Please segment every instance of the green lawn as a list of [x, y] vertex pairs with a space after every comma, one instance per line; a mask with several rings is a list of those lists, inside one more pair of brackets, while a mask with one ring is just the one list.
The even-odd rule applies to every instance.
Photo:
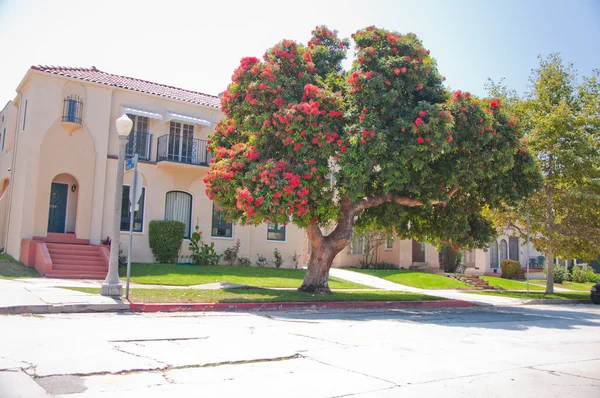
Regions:
[[[561, 284], [559, 284], [555, 283], [554, 286], [579, 291], [585, 291], [589, 292], [591, 287], [595, 284], [593, 283], [578, 283], [566, 281], [565, 281]], [[546, 281], [545, 280], [543, 281], [535, 281], [534, 283], [538, 284], [544, 287], [545, 290]]]
[[[257, 287], [288, 288], [297, 288], [301, 285], [305, 275], [306, 270], [227, 266], [189, 266], [170, 264], [131, 264], [131, 282], [142, 284], [180, 286], [187, 286], [221, 282], [228, 282]], [[333, 289], [363, 289], [369, 287], [330, 277], [328, 286]], [[121, 278], [124, 279], [126, 272], [126, 268], [119, 268]]]
[[16, 260], [7, 254], [0, 254], [0, 278], [8, 279], [25, 278], [35, 278], [40, 276], [34, 268], [30, 268], [26, 266], [22, 263]]
[[[434, 300], [444, 300], [443, 298], [414, 293], [391, 291], [355, 291], [351, 292], [335, 291], [330, 295], [317, 295], [300, 292], [296, 290], [283, 290], [252, 288], [238, 288], [234, 289], [205, 290], [193, 289], [131, 289], [130, 298], [133, 302], [144, 303], [214, 303], [269, 302], [300, 302], [307, 301], [311, 302], [324, 301], [409, 301]], [[72, 290], [97, 294], [101, 291], [97, 288], [68, 288]]]
[[[498, 277], [488, 276], [480, 276], [481, 279], [488, 281], [489, 285], [506, 290], [527, 290], [527, 285], [525, 281], [519, 281], [506, 279]], [[540, 291], [544, 290], [544, 288], [534, 283], [530, 279], [529, 289], [533, 291]]]
[[461, 282], [443, 275], [434, 274], [409, 270], [380, 270], [350, 269], [353, 271], [370, 275], [385, 279], [392, 282], [417, 288], [430, 289], [473, 289], [471, 285]]
[[583, 292], [567, 292], [565, 293], [561, 292], [552, 294], [548, 294], [537, 292], [530, 292], [528, 296], [526, 292], [500, 291], [478, 291], [476, 292], [468, 292], [474, 294], [481, 294], [499, 296], [515, 298], [526, 299], [565, 299], [563, 300], [572, 299], [589, 299], [589, 293]]

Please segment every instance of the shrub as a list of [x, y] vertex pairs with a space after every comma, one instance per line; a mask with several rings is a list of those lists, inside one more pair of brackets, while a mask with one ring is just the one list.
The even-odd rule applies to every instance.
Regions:
[[233, 247], [228, 248], [224, 251], [223, 258], [227, 265], [232, 266], [234, 265], [238, 257], [238, 255], [240, 247], [240, 240], [238, 239], [234, 245]]
[[296, 269], [297, 269], [299, 264], [300, 256], [295, 250], [292, 256], [292, 262], [295, 268]]
[[217, 254], [214, 248], [214, 244], [212, 241], [209, 245], [202, 243], [202, 232], [199, 232], [199, 227], [196, 225], [195, 230], [190, 239], [189, 248], [191, 252], [191, 255], [195, 265], [203, 265], [216, 266], [221, 256]]
[[508, 279], [517, 279], [521, 270], [521, 266], [518, 261], [506, 259], [507, 260], [502, 260], [501, 265], [501, 271], [502, 269], [501, 277]]
[[269, 263], [266, 257], [262, 256], [262, 255], [257, 253], [257, 258], [256, 263], [257, 267], [263, 268], [269, 265]]
[[454, 250], [450, 244], [444, 243], [441, 248], [440, 251], [442, 255], [441, 265], [444, 272], [451, 273], [456, 273], [458, 268], [461, 266], [462, 254], [461, 252]]
[[370, 268], [378, 270], [387, 270], [398, 269], [398, 265], [397, 267], [395, 264], [387, 262], [374, 262], [376, 263], [372, 263]]
[[575, 266], [571, 271], [571, 281], [575, 282], [576, 283], [583, 283], [587, 282], [587, 272], [583, 268], [579, 266]]
[[162, 263], [176, 263], [178, 255], [185, 232], [185, 224], [179, 221], [161, 220], [154, 220], [149, 222], [149, 245], [157, 262]]
[[587, 282], [596, 283], [600, 281], [600, 276], [594, 272], [594, 269], [590, 266], [588, 266], [588, 268], [586, 272], [587, 280]]
[[276, 268], [280, 268], [283, 264], [283, 260], [282, 256], [280, 252], [276, 247], [273, 252], [274, 258], [274, 264]]
[[[566, 267], [564, 266], [559, 265], [555, 265], [554, 268], [553, 273], [554, 275], [553, 280], [554, 278], [554, 283], [562, 284], [564, 281], [569, 279], [569, 273]], [[544, 267], [544, 270], [547, 274], [547, 269], [548, 268]]]
[[247, 257], [241, 256], [243, 257], [239, 257], [238, 260], [239, 265], [245, 267], [250, 267], [252, 263], [250, 259]]

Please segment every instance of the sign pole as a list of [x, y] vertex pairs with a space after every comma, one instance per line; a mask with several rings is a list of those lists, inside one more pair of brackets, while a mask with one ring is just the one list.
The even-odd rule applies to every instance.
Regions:
[[530, 229], [529, 222], [529, 213], [527, 216], [527, 245], [526, 249], [527, 265], [527, 297], [529, 294], [529, 281], [530, 277], [529, 272], [530, 265], [529, 252], [529, 232], [530, 234], [529, 227]]
[[[129, 234], [128, 251], [127, 266], [126, 289], [126, 299], [129, 300], [130, 274], [131, 267], [131, 263], [132, 241], [133, 235], [134, 213], [136, 209], [137, 201], [130, 199], [130, 219]], [[133, 159], [134, 165], [134, 171], [132, 180], [132, 184], [130, 187], [130, 198], [136, 198], [137, 186], [137, 176], [138, 158], [138, 154], [135, 154]]]

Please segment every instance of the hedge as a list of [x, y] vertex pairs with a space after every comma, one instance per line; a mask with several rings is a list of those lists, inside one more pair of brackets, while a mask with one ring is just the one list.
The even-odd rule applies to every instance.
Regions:
[[517, 279], [521, 270], [521, 265], [518, 261], [506, 259], [507, 260], [502, 260], [501, 265], [502, 272], [501, 277], [508, 279]]
[[179, 221], [159, 220], [154, 220], [149, 222], [149, 245], [155, 258], [158, 263], [176, 263], [178, 255], [185, 232], [185, 224]]

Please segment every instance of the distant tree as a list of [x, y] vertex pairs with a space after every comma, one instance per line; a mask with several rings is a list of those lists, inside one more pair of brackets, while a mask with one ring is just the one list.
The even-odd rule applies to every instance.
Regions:
[[[315, 29], [307, 46], [286, 39], [266, 51], [262, 61], [252, 57], [242, 59], [222, 100], [222, 108], [227, 117], [220, 121], [211, 137], [210, 149], [214, 157], [205, 180], [208, 195], [227, 216], [244, 224], [292, 222], [306, 229], [312, 247], [305, 279], [299, 291], [329, 294], [328, 273], [334, 258], [351, 240], [353, 225], [392, 232], [400, 236], [438, 244], [447, 240], [458, 248], [484, 247], [496, 233], [492, 223], [482, 216], [482, 209], [498, 207], [501, 203], [513, 204], [533, 190], [538, 171], [521, 140], [520, 130], [497, 99], [479, 99], [466, 92], [447, 93], [434, 60], [416, 36], [370, 27], [357, 31], [353, 36], [356, 46], [356, 58], [350, 71], [343, 71], [341, 63], [349, 46], [349, 40], [338, 38], [336, 32], [321, 26]], [[332, 233], [324, 235], [321, 228], [332, 225]]]
[[533, 71], [530, 79], [531, 90], [522, 100], [512, 91], [507, 89], [501, 82], [497, 84], [490, 82], [488, 86], [490, 93], [503, 98], [508, 109], [523, 127], [530, 151], [537, 160], [543, 177], [543, 183], [534, 195], [514, 207], [507, 206], [495, 215], [498, 225], [509, 226], [523, 238], [527, 235], [526, 226], [529, 220], [531, 231], [531, 240], [536, 248], [545, 254], [547, 262], [547, 293], [553, 293], [554, 260], [556, 256], [563, 258], [583, 258], [590, 261], [600, 254], [600, 82], [598, 69], [594, 71], [591, 77], [586, 77], [579, 83], [572, 64], [564, 65], [558, 54], [553, 54], [541, 60], [539, 68]]

